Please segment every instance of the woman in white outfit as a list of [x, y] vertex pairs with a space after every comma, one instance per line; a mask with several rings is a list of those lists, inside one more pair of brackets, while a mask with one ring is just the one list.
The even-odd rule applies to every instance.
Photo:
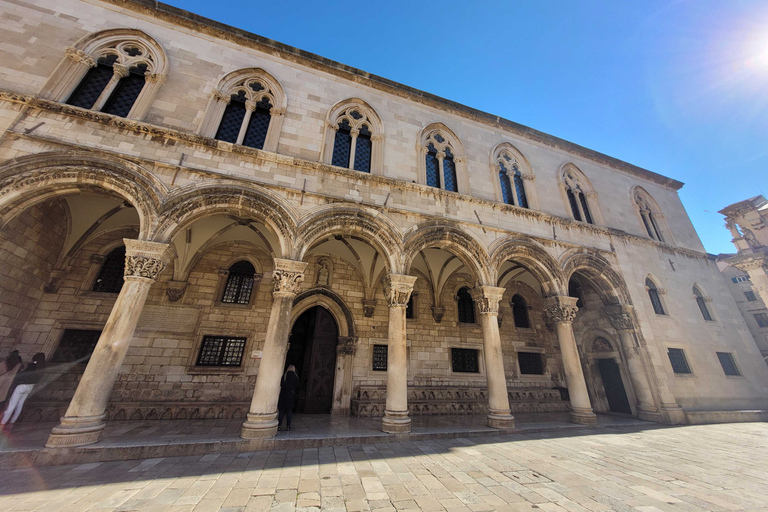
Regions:
[[10, 430], [18, 417], [23, 407], [24, 403], [30, 394], [35, 384], [39, 383], [43, 375], [46, 364], [44, 353], [38, 353], [33, 356], [32, 361], [23, 372], [17, 374], [15, 380], [16, 387], [12, 394], [1, 422], [3, 429]]

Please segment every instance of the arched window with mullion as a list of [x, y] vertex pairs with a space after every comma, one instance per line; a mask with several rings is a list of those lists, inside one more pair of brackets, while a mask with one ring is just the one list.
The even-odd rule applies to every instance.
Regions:
[[251, 114], [243, 141], [244, 146], [252, 147], [258, 149], [262, 149], [264, 145], [272, 116], [271, 111], [272, 106], [268, 98], [264, 97], [261, 101], [256, 104], [256, 108]]
[[221, 302], [225, 303], [247, 305], [250, 301], [254, 281], [255, 269], [250, 262], [243, 260], [230, 266]]
[[449, 191], [458, 192], [458, 187], [456, 173], [456, 168], [454, 160], [454, 156], [449, 147], [445, 147], [445, 155], [443, 159], [443, 175], [444, 189]]
[[503, 202], [507, 204], [514, 205], [514, 201], [513, 192], [511, 181], [509, 176], [509, 172], [503, 162], [499, 162], [498, 166], [500, 171], [498, 171], [502, 195]]
[[579, 195], [579, 199], [584, 213], [585, 219], [584, 219], [587, 223], [594, 224], [589, 208], [586, 198], [585, 194], [583, 192]]
[[525, 191], [522, 174], [518, 168], [514, 166], [514, 183], [516, 194], [517, 192], [518, 203], [517, 205], [524, 208], [529, 208], [528, 203]]
[[371, 168], [372, 148], [372, 135], [368, 125], [362, 125], [356, 138], [355, 149], [354, 170], [362, 172], [370, 173]]
[[67, 104], [86, 109], [91, 109], [104, 90], [114, 74], [113, 64], [117, 61], [118, 55], [111, 54], [106, 56], [99, 58], [95, 67], [89, 69], [86, 75], [75, 89], [66, 102]]
[[246, 100], [245, 92], [241, 90], [234, 94], [230, 97], [230, 101], [225, 108], [223, 116], [216, 134], [215, 138], [226, 142], [235, 143], [237, 142], [246, 112], [245, 104]]
[[572, 190], [569, 187], [566, 192], [573, 216], [578, 222], [583, 220], [579, 209], [576, 197]]
[[530, 323], [528, 313], [528, 307], [524, 298], [520, 294], [515, 294], [512, 298], [512, 307], [515, 327], [520, 328], [530, 328]]
[[437, 155], [437, 150], [433, 144], [429, 144], [427, 148], [426, 161], [426, 173], [427, 185], [437, 188], [440, 188], [441, 184], [440, 176], [439, 161]]
[[661, 301], [658, 289], [653, 281], [648, 277], [645, 282], [646, 288], [653, 308], [655, 313], [661, 315], [666, 315], [664, 308]]
[[340, 167], [348, 168], [349, 166], [352, 142], [351, 127], [349, 123], [345, 118], [339, 124], [339, 128], [336, 132], [333, 150], [332, 165]]
[[140, 64], [133, 67], [128, 70], [128, 75], [120, 79], [117, 85], [102, 109], [103, 112], [122, 117], [127, 117], [143, 88], [145, 84], [145, 77], [147, 70], [146, 64]]
[[475, 304], [468, 287], [463, 287], [458, 290], [456, 300], [457, 298], [458, 318], [459, 323], [475, 323]]

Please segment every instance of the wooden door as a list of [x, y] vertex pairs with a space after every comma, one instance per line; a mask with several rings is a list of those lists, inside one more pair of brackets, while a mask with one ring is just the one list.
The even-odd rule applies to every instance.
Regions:
[[311, 347], [308, 347], [309, 365], [307, 377], [306, 399], [302, 412], [325, 414], [330, 413], [332, 407], [336, 360], [336, 348], [338, 341], [338, 328], [332, 315], [325, 309], [319, 306], [315, 308], [316, 313], [314, 331], [311, 340]]
[[610, 412], [614, 412], [631, 414], [631, 410], [620, 373], [620, 368], [614, 359], [599, 359], [598, 362], [603, 385], [609, 405]]

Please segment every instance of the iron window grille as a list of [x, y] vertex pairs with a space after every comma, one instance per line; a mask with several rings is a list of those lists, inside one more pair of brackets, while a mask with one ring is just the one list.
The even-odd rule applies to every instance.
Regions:
[[145, 75], [147, 68], [146, 64], [141, 64], [130, 69], [128, 76], [121, 78], [117, 85], [104, 106], [103, 112], [117, 116], [126, 117], [130, 112], [133, 106], [145, 84]]
[[686, 358], [683, 349], [669, 348], [668, 351], [668, 355], [674, 374], [691, 374], [692, 372]]
[[229, 268], [227, 280], [222, 298], [222, 303], [238, 304], [245, 305], [249, 304], [253, 289], [255, 269], [250, 262], [244, 260], [234, 264]]
[[114, 73], [113, 66], [117, 59], [117, 55], [109, 55], [98, 59], [96, 67], [90, 69], [70, 96], [66, 103], [80, 108], [91, 109], [111, 79]]
[[119, 293], [123, 285], [124, 281], [125, 263], [126, 251], [125, 246], [120, 246], [109, 253], [105, 259], [94, 283], [92, 291], [96, 292], [113, 293]]
[[753, 291], [746, 291], [748, 292], [744, 292], [746, 299], [750, 302], [755, 301], [758, 299]]
[[84, 363], [88, 361], [96, 346], [102, 331], [95, 330], [65, 329], [59, 344], [50, 361], [52, 363]]
[[544, 375], [544, 368], [542, 354], [538, 353], [518, 352], [518, 361], [521, 375]]
[[479, 351], [475, 349], [453, 348], [451, 350], [452, 366], [452, 372], [471, 373], [480, 373], [478, 355]]
[[246, 99], [244, 91], [239, 91], [238, 94], [233, 94], [230, 99], [229, 103], [226, 107], [221, 121], [215, 137], [216, 139], [232, 143], [236, 143], [238, 139], [246, 111], [245, 104]]
[[237, 367], [241, 366], [247, 338], [243, 337], [236, 337], [204, 335], [196, 365], [203, 366]]
[[372, 364], [372, 371], [387, 371], [388, 365], [388, 345], [373, 345]]
[[768, 315], [764, 313], [757, 313], [753, 315], [755, 316], [754, 317], [757, 322], [759, 327], [768, 327]]
[[339, 128], [336, 133], [334, 144], [332, 160], [332, 165], [340, 167], [348, 168], [350, 159], [352, 142], [351, 127], [348, 121], [345, 119], [339, 124]]
[[433, 144], [429, 144], [426, 159], [426, 171], [427, 185], [436, 188], [440, 188], [439, 161], [437, 157], [437, 151]]
[[720, 352], [716, 352], [718, 358], [721, 365], [726, 376], [740, 376], [741, 374], [736, 365], [733, 357], [731, 353]]
[[263, 98], [260, 102], [256, 104], [256, 108], [251, 114], [243, 141], [244, 146], [252, 147], [258, 149], [263, 149], [271, 119], [271, 105], [268, 98]]

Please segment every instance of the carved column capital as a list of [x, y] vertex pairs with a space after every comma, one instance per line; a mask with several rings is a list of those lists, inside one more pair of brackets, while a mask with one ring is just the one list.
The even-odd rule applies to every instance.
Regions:
[[66, 47], [65, 52], [66, 56], [70, 59], [91, 68], [95, 67], [97, 64], [95, 59], [81, 50], [77, 49], [73, 47]]
[[417, 277], [397, 274], [389, 274], [384, 280], [385, 293], [389, 307], [403, 307], [407, 306], [411, 294]]
[[218, 101], [221, 101], [227, 104], [231, 103], [231, 96], [218, 89], [214, 89], [212, 93], [213, 98]]
[[606, 310], [612, 325], [617, 331], [626, 330], [633, 330], [635, 326], [632, 315], [634, 308], [628, 305], [616, 305], [607, 307]]
[[156, 83], [160, 85], [164, 84], [167, 76], [161, 73], [148, 73], [144, 75], [146, 82], [151, 83]]
[[286, 113], [287, 109], [282, 107], [273, 107], [271, 108], [270, 109], [270, 114], [273, 116], [278, 116], [283, 115]]
[[535, 175], [533, 174], [527, 174], [523, 173], [521, 176], [524, 181], [528, 181], [532, 182], [535, 181]]
[[506, 288], [502, 288], [490, 286], [481, 286], [475, 289], [476, 301], [479, 313], [483, 315], [487, 314], [492, 315], [497, 315], [499, 311], [499, 305]]
[[164, 243], [145, 241], [130, 239], [124, 239], [126, 249], [125, 270], [124, 276], [126, 280], [131, 279], [145, 279], [154, 282], [166, 266], [165, 260], [169, 245]]
[[300, 261], [281, 259], [274, 259], [275, 265], [272, 275], [274, 281], [273, 296], [283, 296], [290, 297], [294, 296], [300, 291], [301, 285], [304, 279], [304, 273], [308, 263]]
[[547, 319], [554, 324], [561, 323], [571, 323], [574, 321], [578, 308], [576, 305], [578, 298], [565, 296], [555, 296], [546, 298], [544, 312]]
[[340, 336], [338, 339], [338, 343], [336, 348], [337, 354], [342, 355], [354, 355], [356, 351], [357, 339], [356, 337], [349, 337]]
[[245, 102], [245, 106], [246, 110], [253, 112], [256, 110], [257, 106], [257, 102], [254, 100], [248, 100]]
[[121, 64], [116, 63], [112, 65], [113, 69], [113, 75], [118, 78], [123, 78], [128, 76], [129, 74], [129, 69], [125, 66]]
[[350, 131], [350, 135], [353, 137], [357, 137], [359, 135], [360, 131], [358, 128], [352, 128]]

